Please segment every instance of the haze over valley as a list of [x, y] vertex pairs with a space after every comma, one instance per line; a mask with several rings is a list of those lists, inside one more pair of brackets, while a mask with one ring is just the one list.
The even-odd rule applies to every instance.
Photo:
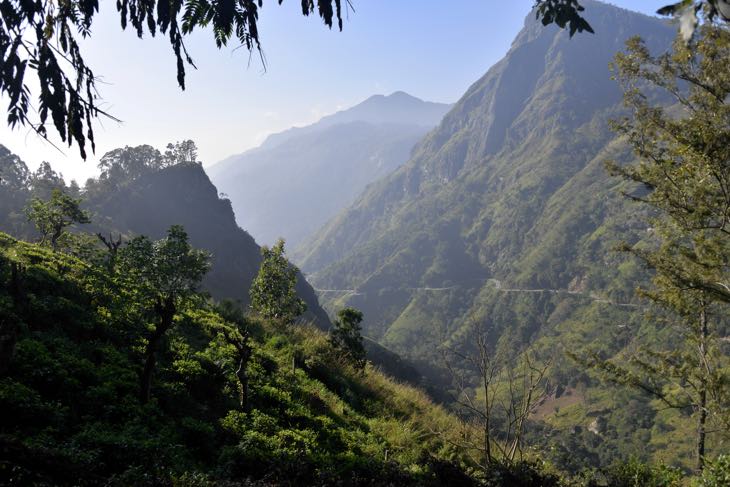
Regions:
[[[633, 11], [634, 3], [579, 0], [491, 2], [490, 44], [478, 50], [463, 37], [482, 35], [477, 23], [485, 5], [424, 2], [421, 10], [379, 3], [349, 2], [317, 0], [275, 17], [276, 2], [262, 6], [224, 0], [109, 6], [81, 0], [71, 9], [9, 2], [0, 32], [0, 95], [9, 104], [7, 132], [0, 132], [0, 410], [0, 485], [101, 485], [260, 486], [317, 485], [612, 486], [725, 486], [730, 476], [730, 190], [730, 3], [700, 0]], [[170, 62], [180, 88], [192, 85], [188, 123], [173, 121], [180, 136], [163, 143], [151, 122], [168, 116], [149, 111], [149, 142], [105, 132], [98, 121], [101, 83], [78, 62], [73, 32], [93, 33], [78, 45], [95, 53], [93, 25], [113, 30], [109, 16], [148, 41], [170, 42], [172, 53], [149, 52]], [[236, 42], [267, 69], [266, 32], [278, 37], [270, 52], [300, 70], [296, 79], [284, 68], [264, 83], [229, 88], [230, 108], [219, 105], [222, 79], [201, 78], [211, 54], [196, 64], [192, 48]], [[84, 182], [62, 177], [71, 162], [54, 163], [56, 139], [95, 168]], [[271, 116], [239, 109], [242, 98], [255, 107], [271, 104]], [[17, 128], [48, 136], [18, 145]], [[297, 122], [308, 92], [314, 105], [306, 122]], [[15, 35], [32, 23], [38, 38]], [[363, 76], [390, 80], [387, 85], [362, 83]], [[342, 45], [363, 63], [343, 61]], [[38, 79], [26, 86], [25, 69]], [[75, 85], [66, 73], [81, 73]]]

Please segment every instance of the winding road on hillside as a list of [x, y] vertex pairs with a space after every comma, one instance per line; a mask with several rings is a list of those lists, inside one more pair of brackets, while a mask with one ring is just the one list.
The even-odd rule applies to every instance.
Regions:
[[[564, 289], [547, 289], [505, 288], [500, 280], [492, 278], [480, 279], [481, 281], [493, 284], [495, 289], [504, 293], [531, 293], [536, 294], [540, 293], [563, 294], [578, 296], [590, 299], [594, 302], [606, 304], [617, 307], [636, 308], [641, 308], [641, 305], [632, 303], [623, 303], [610, 300], [599, 295], [593, 292], [586, 292]], [[448, 291], [464, 287], [463, 285], [453, 285], [444, 287], [410, 287], [405, 289], [409, 291], [442, 292]], [[340, 293], [346, 295], [358, 296], [368, 294], [354, 289], [320, 289], [314, 288], [318, 294], [333, 293]], [[386, 290], [385, 288], [378, 291]]]

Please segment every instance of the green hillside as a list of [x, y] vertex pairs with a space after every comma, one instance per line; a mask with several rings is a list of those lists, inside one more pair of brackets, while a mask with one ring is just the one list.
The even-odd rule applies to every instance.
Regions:
[[[251, 481], [243, 485], [295, 484], [342, 482], [352, 485], [390, 485], [439, 485], [451, 481], [470, 486], [469, 466], [453, 447], [431, 431], [457, 432], [459, 422], [416, 390], [393, 381], [371, 367], [361, 374], [339, 359], [322, 332], [308, 325], [288, 331], [232, 313], [225, 319], [215, 306], [201, 301], [179, 312], [160, 359], [150, 403], [140, 404], [137, 393], [143, 346], [150, 324], [134, 283], [76, 259], [0, 234], [0, 320], [4, 355], [11, 335], [15, 340], [10, 361], [0, 380], [0, 483], [12, 485], [204, 485], [215, 480]], [[251, 332], [253, 353], [249, 367], [249, 404], [243, 410], [236, 399], [236, 352], [223, 338], [222, 329], [235, 327], [235, 319]]]
[[[565, 352], [591, 349], [609, 357], [619, 353], [637, 337], [661, 344], [662, 336], [646, 318], [647, 305], [635, 296], [635, 288], [648, 279], [648, 271], [613, 249], [620, 241], [636, 242], [647, 236], [646, 212], [620, 195], [634, 187], [608, 175], [603, 164], [610, 159], [623, 163], [634, 161], [629, 149], [611, 132], [607, 121], [625, 115], [619, 85], [610, 79], [609, 63], [630, 36], [640, 34], [655, 53], [668, 50], [676, 31], [662, 21], [597, 2], [586, 2], [597, 34], [574, 43], [563, 30], [545, 28], [529, 16], [506, 56], [471, 86], [435, 130], [419, 143], [412, 158], [397, 171], [368, 188], [354, 204], [326, 225], [308, 245], [299, 263], [329, 310], [349, 304], [365, 311], [365, 333], [417, 364], [431, 379], [449, 387], [450, 377], [443, 369], [442, 351], [447, 347], [468, 349], [474, 327], [488, 335], [493, 350], [513, 355], [530, 347], [552, 363], [551, 380], [558, 390], [571, 390], [570, 398], [557, 393], [546, 402], [541, 416], [550, 427], [535, 431], [536, 438], [550, 438], [552, 460], [575, 469], [633, 456], [646, 460], [661, 459], [686, 468], [692, 464], [692, 424], [637, 393], [618, 388], [607, 391], [606, 384], [567, 357]], [[623, 412], [627, 400], [636, 408], [633, 415]]]
[[[321, 294], [330, 303], [351, 303], [366, 311], [368, 333], [406, 353], [414, 346], [435, 348], [470, 320], [479, 322], [491, 317], [492, 327], [511, 328], [518, 322], [525, 339], [541, 331], [557, 304], [573, 309], [600, 305], [620, 313], [624, 308], [606, 306], [600, 299], [631, 304], [638, 269], [617, 265], [622, 259], [609, 251], [616, 242], [641, 236], [641, 215], [625, 219], [627, 205], [618, 192], [621, 182], [607, 176], [603, 164], [606, 159], [629, 160], [629, 149], [615, 141], [607, 120], [621, 114], [621, 91], [610, 78], [608, 63], [630, 34], [642, 33], [650, 46], [669, 47], [674, 31], [655, 19], [598, 3], [591, 3], [602, 34], [574, 43], [561, 30], [544, 28], [530, 18], [507, 55], [468, 90], [438, 128], [420, 142], [411, 160], [393, 174], [371, 186], [352, 206], [329, 223], [309, 245], [307, 255], [298, 262], [315, 287], [333, 291]], [[508, 302], [525, 302], [533, 316], [503, 316], [510, 321], [497, 320], [489, 308], [513, 308]], [[409, 340], [409, 333], [434, 339]]]
[[[100, 232], [108, 239], [111, 232], [116, 239], [120, 234], [125, 242], [135, 235], [145, 235], [155, 239], [162, 237], [171, 225], [183, 225], [189, 234], [193, 245], [212, 253], [212, 268], [204, 282], [204, 287], [215, 299], [234, 299], [246, 306], [249, 300], [248, 289], [260, 263], [260, 247], [251, 236], [237, 225], [230, 201], [221, 197], [199, 163], [179, 161], [163, 164], [163, 153], [148, 145], [116, 149], [101, 157], [106, 164], [100, 178], [87, 181], [84, 190], [70, 186], [48, 166], [43, 166], [32, 174], [23, 161], [0, 144], [0, 187], [4, 190], [0, 197], [0, 230], [29, 240], [37, 238], [36, 230], [27, 221], [23, 210], [33, 197], [46, 199], [55, 187], [84, 198], [83, 206], [91, 212], [91, 223], [83, 230], [92, 233]], [[297, 290], [308, 306], [307, 317], [323, 328], [329, 327], [329, 318], [319, 305], [314, 292], [305, 279], [298, 279]]]

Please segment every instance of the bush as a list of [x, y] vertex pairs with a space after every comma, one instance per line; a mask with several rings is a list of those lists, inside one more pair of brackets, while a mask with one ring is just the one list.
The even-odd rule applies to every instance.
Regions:
[[583, 485], [587, 487], [601, 487], [605, 486], [618, 487], [678, 487], [682, 485], [682, 472], [678, 469], [662, 465], [650, 465], [633, 458], [625, 462], [618, 463], [606, 469], [591, 472]]
[[724, 487], [730, 485], [730, 455], [720, 455], [715, 461], [709, 462], [706, 465], [701, 477], [696, 484], [699, 487]]

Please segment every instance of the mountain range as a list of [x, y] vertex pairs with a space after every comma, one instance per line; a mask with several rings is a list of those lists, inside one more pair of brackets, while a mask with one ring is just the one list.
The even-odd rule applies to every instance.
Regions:
[[309, 126], [293, 128], [281, 133], [269, 136], [260, 147], [229, 158], [207, 169], [213, 183], [231, 200], [238, 223], [261, 243], [272, 244], [280, 237], [284, 237], [292, 249], [350, 204], [368, 184], [390, 173], [407, 160], [415, 143], [440, 121], [451, 105], [426, 102], [402, 92], [396, 92], [388, 96], [375, 95], [355, 106], [328, 116]]
[[[635, 242], [647, 235], [646, 216], [620, 194], [633, 188], [607, 174], [603, 164], [609, 159], [623, 163], [634, 161], [630, 150], [610, 129], [609, 120], [625, 116], [620, 85], [611, 79], [610, 63], [631, 36], [640, 35], [655, 54], [669, 49], [676, 31], [661, 20], [591, 0], [584, 5], [596, 33], [576, 41], [557, 28], [545, 28], [530, 15], [505, 56], [474, 83], [443, 119], [441, 123], [417, 144], [410, 159], [388, 176], [372, 184], [348, 207], [300, 247], [294, 257], [317, 290], [324, 306], [332, 311], [348, 304], [365, 312], [364, 333], [414, 362], [434, 381], [444, 380], [443, 350], [469, 350], [475, 329], [486, 335], [495, 353], [513, 355], [529, 349], [551, 362], [551, 381], [572, 394], [568, 397], [557, 394], [546, 403], [542, 419], [555, 430], [540, 431], [539, 436], [554, 436], [552, 444], [575, 444], [577, 426], [587, 431], [597, 419], [615, 429], [579, 441], [598, 444], [588, 449], [567, 446], [561, 462], [598, 455], [608, 462], [617, 451], [633, 451], [640, 455], [666, 450], [661, 429], [673, 421], [654, 410], [647, 399], [616, 389], [607, 394], [606, 384], [589, 375], [563, 352], [592, 348], [607, 356], [617, 355], [646, 324], [643, 305], [633, 290], [648, 278], [647, 270], [613, 249], [622, 241]], [[635, 400], [641, 413], [627, 418], [618, 404]], [[675, 449], [689, 455], [690, 448], [678, 430]], [[642, 335], [657, 338], [655, 331]]]

